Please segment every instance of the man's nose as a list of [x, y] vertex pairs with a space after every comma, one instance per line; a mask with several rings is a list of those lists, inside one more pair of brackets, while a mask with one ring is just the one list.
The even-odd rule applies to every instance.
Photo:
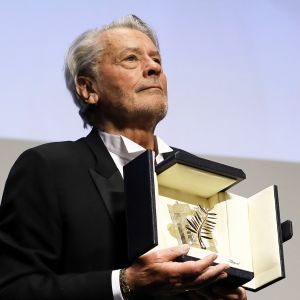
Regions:
[[154, 76], [158, 76], [161, 72], [162, 71], [162, 67], [160, 63], [156, 61], [155, 61], [151, 58], [149, 58], [145, 64], [143, 72], [144, 77]]

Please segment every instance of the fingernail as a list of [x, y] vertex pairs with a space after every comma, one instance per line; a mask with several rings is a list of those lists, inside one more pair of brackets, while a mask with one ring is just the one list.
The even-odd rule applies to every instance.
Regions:
[[217, 257], [217, 254], [215, 253], [213, 253], [208, 256], [208, 257], [213, 259], [214, 261]]

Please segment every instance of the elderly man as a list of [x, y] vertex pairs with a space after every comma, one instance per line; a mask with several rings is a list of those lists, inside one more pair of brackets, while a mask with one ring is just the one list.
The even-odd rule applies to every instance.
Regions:
[[51, 143], [27, 150], [19, 158], [10, 172], [3, 196], [0, 213], [0, 299], [23, 299], [84, 300], [146, 298], [157, 299], [246, 299], [245, 292], [242, 288], [230, 290], [217, 286], [226, 276], [227, 264], [212, 265], [217, 256], [212, 255], [195, 262], [176, 262], [176, 258], [189, 251], [188, 245], [150, 252], [137, 259], [132, 265], [128, 265], [126, 251], [126, 225], [124, 215], [125, 204], [122, 175], [122, 167], [146, 149], [152, 149], [158, 163], [173, 150], [153, 134], [157, 124], [167, 113], [167, 81], [163, 71], [157, 39], [150, 27], [137, 17], [130, 15], [100, 29], [85, 32], [73, 43], [67, 56], [65, 72], [67, 85], [85, 123], [94, 127], [88, 137], [72, 142]]

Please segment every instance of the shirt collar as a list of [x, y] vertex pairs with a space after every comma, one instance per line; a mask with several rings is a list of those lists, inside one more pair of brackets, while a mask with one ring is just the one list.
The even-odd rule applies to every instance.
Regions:
[[[135, 158], [146, 150], [146, 149], [129, 139], [123, 136], [116, 135], [107, 133], [99, 130], [99, 134], [109, 152], [112, 152], [120, 157], [129, 161]], [[158, 151], [158, 156], [160, 156], [164, 153], [171, 152], [173, 151], [162, 139], [156, 136]]]

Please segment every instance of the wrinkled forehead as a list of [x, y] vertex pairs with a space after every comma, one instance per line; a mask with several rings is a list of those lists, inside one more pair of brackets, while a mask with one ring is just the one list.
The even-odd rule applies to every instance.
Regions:
[[108, 53], [121, 51], [126, 48], [146, 48], [150, 51], [157, 52], [159, 53], [159, 50], [153, 42], [147, 35], [142, 32], [135, 29], [125, 28], [114, 28], [101, 32], [99, 36], [99, 41], [101, 45], [101, 49], [103, 53]]

